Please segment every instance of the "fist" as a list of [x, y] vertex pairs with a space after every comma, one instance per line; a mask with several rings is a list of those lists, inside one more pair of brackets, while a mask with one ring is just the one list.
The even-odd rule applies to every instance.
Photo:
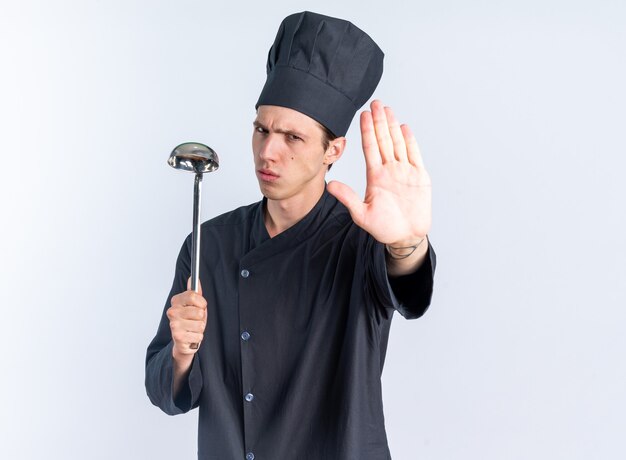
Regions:
[[198, 294], [190, 289], [188, 281], [188, 290], [176, 295], [172, 297], [170, 307], [167, 311], [167, 316], [169, 321], [172, 339], [174, 344], [173, 351], [173, 356], [188, 355], [192, 355], [196, 353], [203, 338], [207, 320], [207, 303], [202, 294], [200, 285]]

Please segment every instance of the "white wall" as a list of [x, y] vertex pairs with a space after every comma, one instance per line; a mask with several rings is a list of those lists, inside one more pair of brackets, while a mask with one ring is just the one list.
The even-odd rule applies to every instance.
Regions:
[[[624, 255], [625, 251], [624, 173], [626, 5], [619, 1], [567, 1], [563, 0], [398, 2], [334, 1], [231, 2], [187, 1], [3, 1], [0, 7], [0, 104], [1, 302], [0, 457], [4, 459], [192, 459], [196, 451], [196, 414], [170, 418], [149, 404], [143, 385], [143, 359], [167, 295], [179, 246], [190, 230], [192, 178], [169, 168], [164, 161], [177, 143], [191, 139], [208, 143], [220, 153], [221, 169], [204, 179], [204, 218], [259, 199], [249, 148], [253, 107], [264, 80], [266, 54], [282, 17], [306, 9], [349, 19], [369, 33], [386, 53], [386, 71], [376, 94], [416, 131], [434, 186], [434, 224], [430, 237], [440, 257], [432, 308], [420, 321], [394, 320], [383, 383], [388, 433], [394, 460], [623, 459], [626, 403]], [[364, 190], [364, 167], [356, 123], [349, 132], [349, 151], [329, 175]]]

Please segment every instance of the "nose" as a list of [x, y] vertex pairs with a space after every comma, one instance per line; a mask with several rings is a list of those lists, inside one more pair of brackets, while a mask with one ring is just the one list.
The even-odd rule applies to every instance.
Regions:
[[267, 133], [260, 142], [258, 153], [259, 158], [265, 161], [274, 161], [278, 158], [279, 145], [279, 141], [278, 136], [271, 133]]

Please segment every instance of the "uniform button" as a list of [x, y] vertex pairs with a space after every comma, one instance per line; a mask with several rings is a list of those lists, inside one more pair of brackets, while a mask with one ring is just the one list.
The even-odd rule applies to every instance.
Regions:
[[245, 278], [249, 277], [250, 273], [248, 270], [244, 269], [240, 271], [240, 273], [243, 278]]
[[248, 452], [250, 453], [247, 453], [245, 458], [247, 459], [245, 460], [254, 460], [255, 457], [253, 453], [252, 452]]
[[241, 333], [241, 336], [242, 340], [247, 341], [249, 340], [251, 336], [249, 332], [247, 331], [245, 331]]
[[245, 395], [245, 399], [247, 402], [251, 402], [254, 399], [254, 395], [251, 393], [249, 393]]

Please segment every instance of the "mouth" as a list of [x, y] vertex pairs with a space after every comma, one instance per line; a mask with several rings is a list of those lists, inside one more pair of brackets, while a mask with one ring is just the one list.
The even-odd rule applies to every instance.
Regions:
[[260, 180], [268, 182], [272, 182], [278, 179], [279, 175], [275, 173], [270, 170], [264, 169], [260, 169], [258, 170], [257, 171], [257, 175]]

